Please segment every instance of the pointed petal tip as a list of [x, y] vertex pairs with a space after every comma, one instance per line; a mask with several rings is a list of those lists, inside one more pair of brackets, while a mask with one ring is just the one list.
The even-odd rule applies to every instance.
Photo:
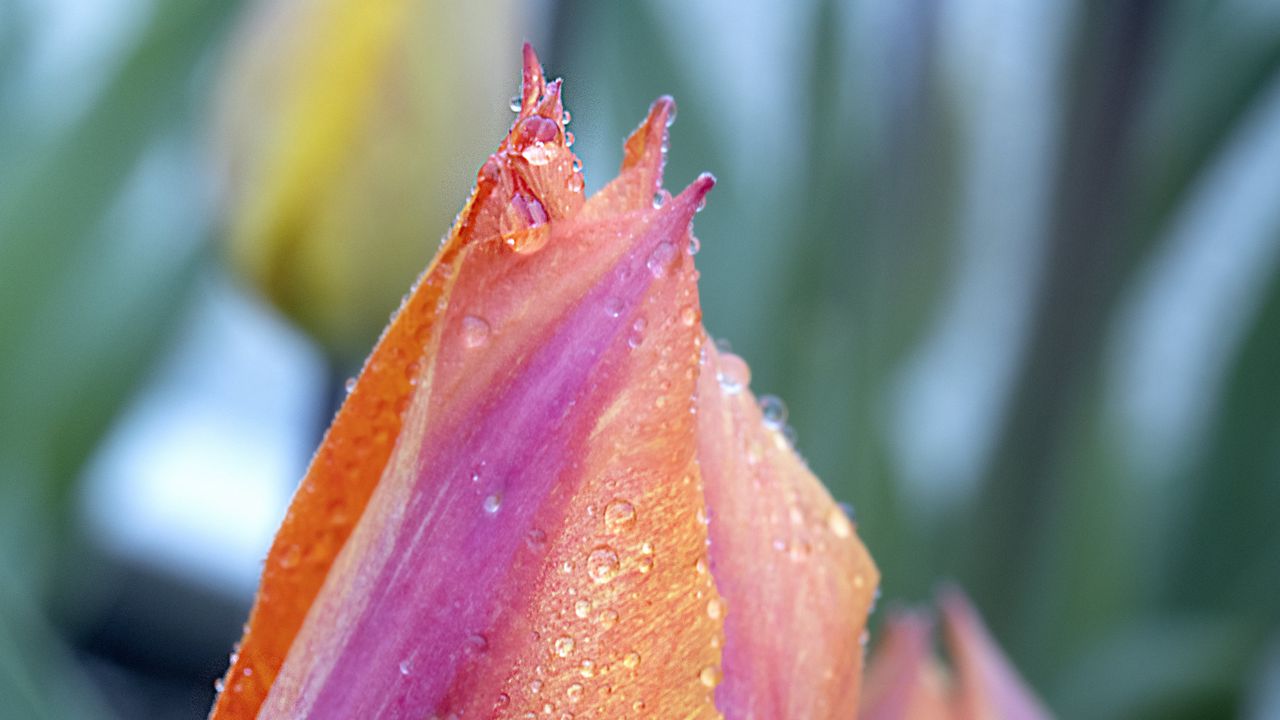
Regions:
[[984, 623], [978, 611], [961, 588], [951, 582], [940, 586], [936, 593], [948, 650], [959, 676], [960, 693], [966, 706], [984, 710], [1000, 717], [1017, 718], [1021, 720], [1048, 720], [1052, 715], [1004, 653]]
[[669, 95], [662, 95], [651, 104], [648, 121], [645, 123], [651, 127], [659, 126], [663, 128], [668, 128], [674, 122], [677, 112], [676, 104], [674, 98]]
[[717, 181], [714, 175], [708, 172], [703, 172], [674, 199], [677, 207], [692, 207], [690, 214], [701, 210], [705, 204], [705, 199], [707, 195], [715, 185]]
[[522, 84], [522, 114], [532, 108], [546, 89], [545, 79], [540, 61], [531, 43], [525, 40], [522, 50], [523, 63]]

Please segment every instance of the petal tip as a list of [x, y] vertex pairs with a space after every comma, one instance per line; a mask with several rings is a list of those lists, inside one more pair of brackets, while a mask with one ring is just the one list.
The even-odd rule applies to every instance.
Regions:
[[523, 67], [522, 82], [522, 112], [531, 109], [543, 93], [546, 87], [545, 79], [540, 61], [530, 41], [525, 41], [522, 48]]

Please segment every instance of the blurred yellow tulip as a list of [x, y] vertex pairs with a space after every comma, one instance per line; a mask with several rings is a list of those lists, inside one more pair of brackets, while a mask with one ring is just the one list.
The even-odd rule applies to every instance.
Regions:
[[439, 228], [448, 226], [472, 179], [465, 170], [485, 156], [487, 139], [502, 132], [511, 120], [504, 99], [517, 44], [513, 2], [455, 3], [438, 0], [382, 0], [368, 3], [343, 0], [265, 0], [251, 6], [231, 46], [218, 103], [214, 150], [221, 173], [221, 196], [233, 267], [344, 363], [361, 358], [418, 271], [437, 249]]

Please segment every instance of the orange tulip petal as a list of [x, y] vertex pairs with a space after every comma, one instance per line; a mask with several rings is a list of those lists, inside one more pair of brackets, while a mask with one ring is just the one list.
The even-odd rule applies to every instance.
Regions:
[[724, 604], [707, 606], [706, 613], [725, 616], [724, 677], [716, 692], [717, 705], [727, 718], [846, 718], [856, 705], [863, 650], [861, 641], [878, 582], [878, 572], [857, 536], [853, 524], [791, 447], [779, 428], [766, 424], [758, 403], [742, 381], [745, 368], [736, 356], [722, 354], [708, 344], [698, 389], [699, 459], [709, 517], [711, 569]]

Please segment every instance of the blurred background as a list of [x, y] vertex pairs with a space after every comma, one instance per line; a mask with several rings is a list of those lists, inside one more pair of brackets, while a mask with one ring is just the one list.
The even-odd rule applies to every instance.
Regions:
[[677, 97], [667, 185], [679, 188], [707, 169], [721, 180], [697, 223], [706, 325], [752, 364], [754, 390], [785, 398], [801, 451], [839, 499], [855, 504], [860, 531], [883, 571], [884, 607], [927, 601], [940, 578], [956, 578], [971, 594], [1013, 660], [1061, 718], [1280, 718], [1280, 98], [1280, 4], [1266, 0], [1023, 2], [1016, 0], [803, 0], [791, 3], [555, 0], [429, 1], [0, 0], [0, 718], [203, 718], [246, 614], [266, 547], [344, 386], [462, 204], [478, 168], [510, 123], [521, 38], [533, 40], [551, 76], [562, 76], [589, 191], [613, 177], [624, 138], [659, 93]]

